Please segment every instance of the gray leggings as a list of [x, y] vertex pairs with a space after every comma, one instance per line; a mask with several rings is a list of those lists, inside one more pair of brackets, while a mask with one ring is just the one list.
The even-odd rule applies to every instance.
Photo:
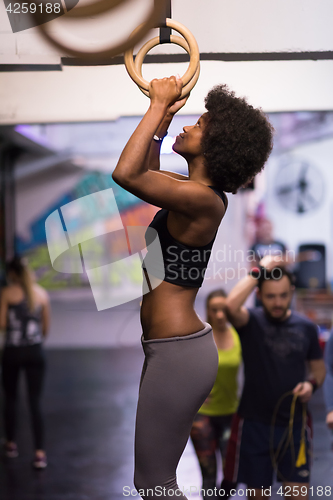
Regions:
[[145, 355], [145, 360], [141, 378], [136, 420], [135, 447], [135, 466], [134, 483], [136, 488], [143, 499], [154, 500], [171, 497], [172, 493], [168, 494], [168, 490], [178, 491], [174, 494], [174, 498], [186, 499], [185, 495], [180, 494], [176, 480], [176, 468], [186, 445], [194, 418], [213, 386], [216, 378], [218, 365], [218, 355], [210, 325], [206, 323], [205, 329], [190, 335], [159, 339], [146, 340], [142, 339], [142, 343]]

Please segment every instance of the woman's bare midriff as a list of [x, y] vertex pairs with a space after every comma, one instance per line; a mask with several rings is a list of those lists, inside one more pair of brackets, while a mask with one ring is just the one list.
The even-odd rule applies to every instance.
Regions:
[[145, 340], [151, 339], [164, 338], [179, 336], [183, 336], [195, 333], [203, 329], [205, 325], [195, 312], [194, 307], [194, 302], [199, 288], [184, 287], [168, 283], [163, 281], [159, 286], [147, 294], [143, 296], [141, 311], [141, 323]]

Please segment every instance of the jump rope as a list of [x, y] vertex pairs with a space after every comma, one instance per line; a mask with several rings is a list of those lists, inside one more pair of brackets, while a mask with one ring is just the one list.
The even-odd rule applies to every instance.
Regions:
[[[281, 473], [278, 469], [279, 463], [282, 459], [290, 446], [293, 468], [290, 475], [292, 475], [295, 469], [300, 467], [306, 463], [306, 440], [305, 436], [307, 417], [307, 411], [306, 404], [302, 402], [302, 424], [300, 444], [299, 452], [297, 458], [295, 456], [295, 445], [293, 433], [296, 403], [298, 396], [297, 394], [293, 394], [293, 391], [289, 391], [282, 395], [277, 404], [274, 411], [271, 423], [270, 444], [270, 454], [273, 467], [277, 474], [277, 477], [284, 482], [288, 481]], [[277, 414], [283, 401], [289, 396], [293, 396], [289, 418], [289, 423], [277, 447], [276, 451], [274, 451], [274, 437]]]

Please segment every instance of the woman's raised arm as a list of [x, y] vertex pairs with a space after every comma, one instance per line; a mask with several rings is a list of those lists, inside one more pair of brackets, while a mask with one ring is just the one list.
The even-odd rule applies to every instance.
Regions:
[[152, 139], [163, 121], [170, 107], [175, 103], [181, 92], [182, 82], [179, 78], [171, 77], [150, 82], [150, 91], [151, 101], [149, 109], [130, 138], [121, 155], [112, 176], [116, 183], [125, 189], [148, 203], [170, 210], [178, 211], [192, 216], [196, 213], [202, 213], [203, 208], [212, 207], [211, 191], [201, 183], [188, 181], [186, 176], [184, 177], [177, 174], [173, 175], [150, 169], [147, 159], [150, 150]]
[[148, 169], [148, 164], [147, 160], [153, 137], [164, 120], [168, 110], [169, 106], [173, 104], [181, 94], [182, 85], [182, 81], [175, 77], [171, 77], [160, 80], [152, 80], [149, 91], [151, 98], [150, 105], [148, 110], [127, 143], [120, 157], [116, 167], [112, 175], [114, 180], [120, 184], [125, 183], [128, 185], [138, 177], [144, 174]]
[[[172, 105], [168, 109], [166, 113], [155, 134], [158, 138], [163, 139], [167, 135], [168, 129], [172, 120], [174, 116], [185, 104], [188, 98], [188, 96], [183, 99], [179, 101], [177, 101]], [[161, 148], [162, 140], [159, 142], [155, 140], [152, 140], [147, 158], [149, 170], [155, 170], [155, 171], [160, 169], [160, 152]], [[183, 175], [170, 172], [165, 172], [166, 174], [184, 181], [187, 177]]]

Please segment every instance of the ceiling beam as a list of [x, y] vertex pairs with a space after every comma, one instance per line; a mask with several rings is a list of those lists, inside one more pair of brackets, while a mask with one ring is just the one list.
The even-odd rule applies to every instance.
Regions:
[[[301, 52], [268, 52], [246, 53], [200, 53], [200, 61], [222, 61], [226, 62], [247, 61], [285, 61], [310, 60], [314, 61], [321, 60], [333, 60], [333, 51], [305, 51]], [[124, 64], [123, 56], [119, 56], [106, 60], [87, 60], [79, 58], [61, 57], [61, 64], [0, 64], [0, 72], [51, 71], [61, 71], [63, 66], [111, 66]], [[189, 54], [155, 54], [153, 55], [147, 55], [144, 60], [145, 64], [189, 62]]]

